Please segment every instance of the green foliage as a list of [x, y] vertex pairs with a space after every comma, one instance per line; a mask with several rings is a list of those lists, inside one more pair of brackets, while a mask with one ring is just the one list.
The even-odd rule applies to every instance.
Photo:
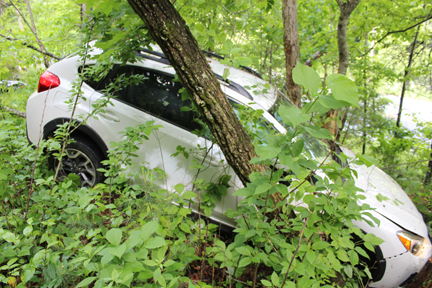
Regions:
[[[171, 191], [155, 189], [152, 185], [155, 175], [165, 176], [161, 170], [146, 170], [149, 176], [145, 185], [131, 185], [129, 180], [134, 177], [131, 167], [139, 146], [159, 127], [152, 122], [126, 129], [120, 142], [112, 144], [103, 171], [107, 182], [91, 188], [82, 187], [74, 174], [59, 180], [45, 169], [45, 152], [62, 145], [55, 139], [69, 138], [68, 125], [64, 125], [53, 139], [39, 143], [39, 150], [34, 150], [28, 146], [22, 128], [23, 122], [4, 113], [0, 136], [17, 140], [8, 142], [2, 141], [1, 184], [6, 192], [1, 195], [3, 204], [0, 231], [2, 255], [1, 281], [5, 283], [18, 279], [19, 285], [38, 283], [44, 287], [74, 286], [117, 287], [177, 287], [185, 282], [193, 285], [187, 274], [194, 260], [227, 271], [226, 285], [252, 268], [263, 264], [271, 269], [272, 273], [252, 276], [268, 287], [318, 285], [325, 286], [338, 273], [345, 275], [348, 285], [357, 286], [356, 276], [367, 277], [367, 268], [361, 268], [358, 254], [365, 255], [363, 248], [372, 249], [381, 242], [372, 235], [365, 235], [352, 224], [352, 220], [362, 220], [370, 206], [358, 206], [358, 200], [363, 198], [355, 186], [349, 166], [341, 166], [335, 161], [330, 161], [332, 152], [321, 158], [313, 155], [304, 147], [311, 144], [309, 134], [320, 138], [329, 139], [327, 130], [310, 125], [311, 115], [306, 111], [280, 105], [278, 113], [285, 122], [287, 134], [278, 134], [261, 120], [262, 112], [238, 106], [236, 112], [253, 138], [259, 156], [253, 162], [266, 164], [271, 169], [262, 173], [251, 173], [250, 184], [234, 193], [243, 198], [238, 209], [227, 214], [239, 219], [233, 243], [226, 243], [218, 239], [210, 227], [188, 217], [192, 211], [187, 205], [198, 200], [205, 215], [210, 215], [215, 205], [228, 192], [230, 176], [222, 176], [214, 183], [205, 183], [199, 179], [194, 182], [196, 191], [185, 191], [185, 184], [179, 184]], [[78, 83], [73, 97], [81, 98]], [[109, 98], [96, 107], [100, 110], [109, 102]], [[274, 202], [273, 195], [280, 195], [282, 201]], [[353, 234], [360, 238], [361, 242], [352, 240]], [[70, 99], [71, 109], [78, 100]], [[198, 247], [205, 253], [196, 253]], [[179, 153], [186, 153], [179, 148]]]
[[[205, 287], [204, 282], [192, 281], [186, 276], [194, 261], [209, 264], [227, 275], [223, 281], [209, 285], [232, 285], [242, 274], [260, 267], [269, 267], [272, 272], [252, 275], [266, 287], [329, 287], [329, 279], [337, 274], [343, 274], [349, 287], [361, 286], [358, 276], [371, 277], [368, 270], [359, 259], [367, 254], [363, 248], [371, 250], [382, 242], [371, 234], [363, 235], [351, 222], [367, 217], [367, 205], [359, 206], [357, 200], [363, 197], [354, 183], [350, 169], [330, 159], [339, 157], [350, 162], [357, 160], [330, 154], [314, 158], [308, 151], [326, 144], [310, 140], [310, 135], [320, 139], [334, 140], [327, 130], [320, 128], [322, 113], [352, 105], [345, 136], [354, 147], [365, 143], [378, 161], [411, 195], [432, 228], [431, 188], [422, 184], [427, 167], [398, 165], [430, 158], [429, 144], [420, 139], [425, 136], [430, 139], [430, 124], [424, 123], [420, 134], [395, 129], [393, 123], [380, 116], [381, 108], [377, 95], [384, 85], [396, 88], [395, 81], [403, 81], [407, 48], [412, 41], [414, 30], [392, 35], [364, 56], [364, 52], [387, 32], [410, 26], [424, 17], [431, 5], [418, 1], [404, 2], [363, 0], [350, 19], [348, 41], [351, 53], [350, 73], [360, 89], [345, 76], [328, 73], [337, 67], [336, 31], [338, 11], [335, 1], [324, 0], [316, 2], [298, 1], [299, 34], [301, 46], [301, 63], [311, 58], [315, 70], [300, 64], [295, 67], [294, 81], [304, 87], [311, 99], [301, 110], [281, 105], [276, 114], [287, 129], [286, 135], [279, 135], [261, 119], [263, 111], [237, 106], [236, 113], [255, 142], [258, 157], [252, 161], [269, 166], [268, 172], [251, 174], [251, 184], [235, 193], [243, 198], [240, 209], [228, 213], [230, 217], [239, 217], [236, 237], [232, 243], [220, 241], [212, 231], [212, 226], [189, 218], [191, 204], [199, 200], [202, 211], [207, 217], [229, 188], [229, 176], [223, 174], [213, 183], [204, 183], [201, 178], [194, 181], [195, 191], [185, 191], [185, 184], [178, 184], [172, 191], [160, 190], [154, 184], [156, 179], [167, 176], [162, 169], [131, 168], [138, 144], [146, 140], [157, 126], [150, 122], [125, 130], [122, 141], [113, 145], [105, 164], [106, 183], [92, 188], [82, 188], [74, 175], [58, 180], [53, 172], [46, 170], [47, 151], [61, 150], [54, 156], [61, 157], [64, 144], [74, 126], [59, 128], [56, 139], [40, 142], [37, 151], [28, 146], [22, 120], [5, 113], [0, 115], [0, 194], [1, 206], [0, 229], [0, 281], [23, 288], [26, 283], [43, 287], [133, 287], [177, 287], [183, 283]], [[209, 1], [174, 1], [202, 47], [226, 56], [224, 63], [236, 67], [242, 65], [253, 66], [282, 89], [283, 63], [281, 5], [280, 1]], [[125, 1], [87, 1], [88, 20], [81, 24], [85, 32], [84, 43], [97, 38], [95, 45], [106, 53], [96, 57], [99, 64], [83, 71], [81, 77], [100, 77], [109, 70], [113, 57], [123, 63], [135, 61], [135, 49], [148, 44], [149, 35], [140, 20]], [[32, 5], [40, 38], [50, 52], [63, 57], [74, 50], [80, 36], [79, 6], [69, 2], [35, 1]], [[18, 78], [31, 85], [2, 95], [1, 105], [24, 110], [26, 99], [33, 89], [42, 68], [42, 54], [24, 48], [19, 42], [0, 41], [0, 77]], [[419, 38], [420, 45], [409, 78], [414, 86], [427, 82], [429, 60], [422, 51], [429, 52], [430, 30], [421, 28]], [[27, 26], [21, 31], [15, 10], [10, 7], [3, 11], [0, 19], [2, 32], [37, 46]], [[93, 117], [107, 105], [121, 82], [143, 80], [120, 78], [105, 91], [108, 96], [96, 105], [93, 115], [83, 115], [83, 120]], [[80, 82], [75, 84], [74, 92], [68, 103], [72, 111], [81, 94]], [[140, 185], [129, 183], [135, 176], [133, 170], [144, 176], [145, 182]], [[191, 152], [178, 147], [176, 155], [188, 157]], [[84, 61], [90, 58], [87, 47], [79, 52]], [[26, 15], [25, 4], [16, 2]], [[370, 164], [366, 157], [359, 156], [358, 160]], [[200, 170], [203, 166], [195, 162], [193, 169]], [[393, 11], [388, 15], [382, 15], [382, 11]], [[229, 77], [229, 70], [225, 70], [224, 78]], [[352, 240], [355, 234], [361, 242]], [[358, 105], [358, 91], [362, 107]], [[323, 79], [327, 86], [320, 87]]]

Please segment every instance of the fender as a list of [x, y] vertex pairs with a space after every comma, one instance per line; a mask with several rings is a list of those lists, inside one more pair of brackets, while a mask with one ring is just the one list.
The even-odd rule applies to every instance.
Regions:
[[[79, 125], [72, 135], [77, 133], [86, 135], [90, 139], [94, 142], [103, 154], [106, 159], [108, 154], [107, 155], [108, 148], [105, 143], [96, 131], [90, 127], [86, 125]], [[55, 131], [58, 127], [58, 125], [62, 125], [70, 121], [70, 118], [56, 118], [45, 124], [43, 131], [43, 139], [47, 139], [50, 134]], [[77, 123], [82, 123], [82, 121], [77, 120], [76, 119]]]

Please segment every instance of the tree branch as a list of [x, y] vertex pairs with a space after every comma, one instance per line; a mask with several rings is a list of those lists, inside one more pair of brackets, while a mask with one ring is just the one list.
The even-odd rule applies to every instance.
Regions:
[[12, 6], [12, 4], [2, 3], [0, 3], [0, 8], [6, 8], [10, 6]]
[[5, 110], [3, 111], [9, 112], [18, 116], [25, 118], [26, 116], [27, 115], [23, 112], [19, 111], [18, 110], [3, 106], [0, 105], [0, 110]]
[[[26, 43], [28, 42], [25, 41], [21, 41], [23, 42], [19, 43], [26, 47], [34, 50], [45, 55], [57, 60], [59, 60], [62, 58], [51, 53], [46, 51], [42, 51], [42, 50], [32, 45]], [[20, 42], [21, 40], [4, 35], [0, 33], [0, 37], [2, 37], [8, 40], [12, 41], [16, 41]]]
[[238, 12], [234, 12], [230, 10], [223, 4], [221, 0], [219, 0], [220, 3], [224, 9], [233, 14], [241, 14], [248, 11], [249, 10], [261, 2], [263, 0], [259, 0], [258, 2], [254, 4], [250, 7], [244, 10]]
[[367, 54], [372, 50], [373, 50], [376, 45], [381, 42], [388, 36], [392, 34], [401, 33], [405, 32], [420, 25], [425, 22], [431, 19], [432, 19], [432, 15], [430, 13], [425, 19], [415, 24], [404, 29], [393, 31], [388, 32], [382, 37], [377, 41], [374, 44], [366, 53], [360, 56], [361, 57], [362, 57]]
[[26, 0], [26, 3], [31, 20], [32, 24], [31, 26], [22, 13], [18, 8], [12, 1], [13, 0], [9, 0], [10, 4], [11, 3], [21, 16], [24, 22], [25, 22], [32, 32], [36, 39], [36, 41], [40, 47], [42, 51], [46, 52], [44, 54], [43, 52], [44, 58], [44, 63], [47, 69], [49, 67], [49, 63], [46, 57], [47, 50], [46, 49], [39, 38], [37, 32], [34, 22], [32, 13], [30, 5], [28, 1], [29, 0]]

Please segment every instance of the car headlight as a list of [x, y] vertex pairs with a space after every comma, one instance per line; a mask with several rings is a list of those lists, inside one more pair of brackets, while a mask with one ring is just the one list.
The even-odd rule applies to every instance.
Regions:
[[409, 232], [405, 231], [398, 231], [397, 235], [401, 242], [407, 250], [416, 256], [420, 256], [424, 255], [430, 250], [431, 246], [429, 239], [425, 238]]

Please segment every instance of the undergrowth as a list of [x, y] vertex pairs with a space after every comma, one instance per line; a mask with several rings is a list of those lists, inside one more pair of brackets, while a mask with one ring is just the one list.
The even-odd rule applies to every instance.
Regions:
[[[216, 186], [229, 186], [229, 175], [222, 177], [219, 183], [206, 183], [197, 177], [192, 190], [181, 183], [168, 189], [157, 189], [152, 184], [153, 177], [169, 177], [159, 169], [149, 170], [143, 186], [130, 183], [134, 176], [130, 168], [138, 144], [149, 138], [152, 131], [160, 128], [151, 121], [125, 131], [123, 143], [113, 144], [103, 171], [107, 180], [93, 187], [82, 187], [78, 176], [71, 174], [62, 178], [53, 171], [48, 171], [47, 158], [51, 155], [61, 158], [65, 147], [70, 141], [67, 129], [74, 129], [73, 123], [61, 126], [57, 137], [42, 140], [35, 149], [28, 144], [23, 120], [5, 113], [1, 113], [0, 140], [0, 197], [2, 201], [0, 221], [0, 281], [12, 287], [242, 287], [331, 287], [336, 277], [347, 287], [363, 287], [372, 276], [362, 257], [369, 257], [364, 249], [374, 250], [383, 241], [371, 234], [364, 234], [352, 221], [378, 222], [367, 210], [372, 209], [366, 204], [360, 205], [358, 200], [365, 198], [355, 184], [350, 166], [337, 164], [346, 162], [363, 163], [357, 159], [348, 159], [343, 154], [335, 155], [330, 151], [325, 157], [315, 158], [305, 147], [306, 131], [315, 137], [330, 139], [328, 131], [309, 124], [310, 117], [308, 109], [301, 111], [292, 107], [281, 106], [278, 113], [286, 124], [287, 134], [279, 134], [260, 123], [261, 110], [238, 109], [238, 116], [249, 129], [256, 142], [258, 155], [253, 161], [267, 166], [270, 170], [250, 174], [250, 184], [234, 193], [240, 200], [239, 207], [226, 213], [237, 221], [234, 238], [224, 242], [215, 225], [209, 223], [199, 212], [198, 221], [191, 217], [190, 205], [200, 201], [202, 194], [208, 208], [221, 196], [215, 197]], [[311, 78], [319, 76], [307, 67], [301, 67]], [[202, 209], [204, 213], [211, 214], [211, 209]], [[337, 156], [342, 161], [329, 161]], [[288, 174], [284, 167], [292, 167]], [[307, 108], [312, 110], [314, 102]]]

